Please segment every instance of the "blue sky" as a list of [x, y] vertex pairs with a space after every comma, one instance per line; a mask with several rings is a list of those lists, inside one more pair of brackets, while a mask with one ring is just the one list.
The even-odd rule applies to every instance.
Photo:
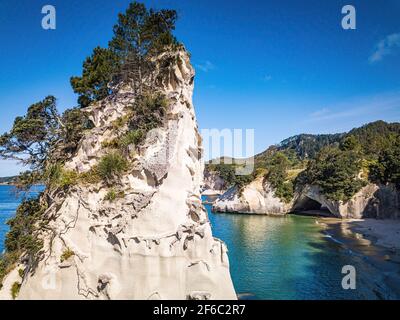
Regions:
[[[292, 135], [302, 133], [328, 133], [341, 132], [374, 120], [399, 121], [400, 117], [400, 0], [348, 0], [344, 1], [334, 0], [237, 0], [233, 1], [217, 0], [154, 0], [144, 2], [156, 8], [167, 7], [177, 9], [179, 16], [176, 35], [192, 54], [192, 62], [196, 69], [194, 101], [200, 128], [218, 128], [255, 129], [255, 152], [259, 151]], [[10, 129], [15, 116], [23, 115], [28, 106], [50, 94], [57, 96], [60, 109], [75, 106], [76, 98], [69, 85], [70, 76], [80, 74], [83, 59], [98, 45], [105, 46], [112, 35], [112, 26], [116, 21], [118, 12], [125, 11], [129, 0], [49, 0], [45, 1], [27, 0], [2, 0], [0, 4], [0, 95], [1, 111], [0, 132]], [[47, 4], [55, 5], [57, 12], [57, 29], [49, 31], [41, 29], [41, 8]], [[347, 4], [355, 5], [357, 15], [357, 30], [343, 30], [341, 26], [342, 7]], [[0, 176], [15, 174], [21, 170], [15, 163], [0, 161]]]

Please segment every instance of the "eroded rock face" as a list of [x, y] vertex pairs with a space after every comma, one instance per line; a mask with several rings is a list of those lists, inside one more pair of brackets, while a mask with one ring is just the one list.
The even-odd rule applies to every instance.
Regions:
[[331, 200], [326, 197], [317, 186], [305, 186], [302, 190], [295, 192], [293, 200], [289, 203], [285, 203], [277, 197], [268, 182], [260, 178], [258, 178], [245, 187], [241, 192], [234, 187], [228, 190], [215, 201], [212, 208], [214, 212], [241, 213], [276, 215], [280, 215], [300, 211], [319, 210], [323, 207], [332, 217], [354, 219], [368, 218], [389, 219], [396, 219], [400, 218], [400, 192], [392, 185], [383, 185], [369, 184], [356, 193], [350, 200], [346, 202]]
[[400, 194], [393, 185], [384, 185], [368, 184], [353, 196], [348, 202], [336, 201], [327, 199], [321, 192], [319, 188], [315, 186], [306, 186], [300, 194], [296, 195], [295, 202], [293, 210], [303, 206], [304, 202], [310, 199], [316, 201], [329, 210], [333, 216], [340, 218], [352, 218], [356, 219], [365, 218], [392, 219], [400, 218]]
[[205, 170], [204, 175], [204, 179], [203, 186], [204, 194], [222, 194], [227, 191], [227, 184], [225, 180], [215, 172], [211, 172], [207, 170]]
[[243, 188], [242, 192], [239, 192], [236, 187], [231, 188], [215, 201], [212, 208], [216, 212], [232, 212], [245, 213], [260, 214], [281, 215], [290, 211], [291, 206], [290, 204], [286, 204], [277, 197], [268, 182], [264, 181], [262, 178], [258, 178]]
[[[123, 191], [124, 196], [112, 202], [104, 200], [109, 188], [101, 183], [89, 186], [81, 185], [73, 187], [67, 194], [55, 196], [53, 204], [46, 213], [52, 219], [43, 235], [45, 253], [35, 270], [24, 279], [19, 295], [21, 299], [237, 299], [230, 276], [226, 244], [212, 236], [211, 227], [200, 197], [200, 189], [203, 178], [203, 163], [199, 160], [202, 150], [201, 139], [198, 130], [192, 100], [194, 72], [186, 52], [181, 49], [173, 58], [178, 62], [170, 68], [165, 76], [165, 70], [158, 70], [160, 87], [172, 103], [169, 109], [168, 120], [164, 127], [155, 130], [149, 134], [140, 152], [130, 158], [132, 169], [117, 182], [118, 189]], [[86, 172], [95, 165], [105, 153], [102, 143], [114, 138], [113, 122], [125, 114], [126, 108], [134, 102], [135, 96], [125, 87], [119, 93], [91, 106], [92, 120], [95, 126], [82, 142], [76, 156], [65, 166], [71, 170]], [[74, 253], [64, 261], [60, 258], [68, 248]], [[5, 293], [10, 288], [2, 288]]]

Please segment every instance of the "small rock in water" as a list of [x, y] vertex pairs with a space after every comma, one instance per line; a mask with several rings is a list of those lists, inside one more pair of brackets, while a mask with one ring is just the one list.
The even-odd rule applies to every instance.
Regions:
[[238, 301], [239, 300], [258, 300], [258, 299], [255, 294], [251, 293], [241, 293], [237, 294]]

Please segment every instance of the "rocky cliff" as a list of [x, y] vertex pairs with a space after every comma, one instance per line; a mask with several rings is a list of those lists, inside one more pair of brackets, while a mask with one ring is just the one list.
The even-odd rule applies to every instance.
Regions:
[[291, 207], [290, 204], [286, 204], [277, 197], [268, 182], [259, 177], [239, 191], [236, 187], [232, 187], [215, 201], [211, 209], [216, 212], [224, 212], [247, 213], [258, 214], [281, 215], [289, 212]]
[[203, 194], [222, 194], [227, 191], [227, 184], [226, 182], [218, 173], [209, 171], [207, 168], [204, 171], [204, 178], [203, 185], [202, 190], [203, 188]]
[[400, 218], [400, 192], [392, 185], [378, 185], [370, 183], [364, 187], [359, 191], [347, 202], [331, 200], [326, 197], [317, 186], [305, 186], [300, 192], [296, 194], [291, 211], [299, 211], [313, 209], [320, 207], [324, 208], [329, 211], [332, 216], [339, 218], [352, 218], [356, 219], [365, 218], [388, 219], [395, 219]]
[[290, 203], [286, 203], [277, 197], [273, 189], [267, 182], [260, 178], [258, 178], [239, 191], [236, 187], [231, 188], [217, 199], [212, 206], [213, 212], [224, 212], [275, 215], [280, 215], [295, 212], [303, 212], [307, 211], [316, 214], [320, 213], [329, 216], [340, 218], [349, 218], [357, 219], [366, 218], [389, 219], [396, 219], [400, 218], [400, 192], [392, 185], [378, 185], [371, 183], [365, 186], [353, 196], [350, 200], [345, 202], [328, 199], [321, 191], [318, 186], [307, 185], [296, 192], [293, 199]]
[[[234, 212], [264, 214], [281, 214], [297, 211], [304, 211], [308, 214], [319, 214], [342, 218], [400, 218], [400, 182], [399, 177], [400, 159], [400, 124], [375, 121], [345, 133], [330, 135], [315, 135], [303, 134], [291, 137], [255, 156], [255, 171], [242, 179], [236, 179], [234, 175], [234, 166], [222, 163], [218, 165], [209, 166], [210, 170], [229, 177], [229, 185], [238, 187], [231, 188], [214, 202], [213, 210], [217, 212]], [[213, 185], [212, 181], [207, 184]]]
[[[129, 170], [112, 185], [117, 188], [119, 196], [111, 202], [107, 197], [111, 187], [103, 182], [75, 185], [66, 191], [56, 190], [51, 195], [51, 204], [45, 214], [50, 222], [44, 227], [41, 236], [44, 242], [44, 254], [38, 263], [23, 279], [18, 299], [237, 299], [230, 276], [226, 244], [213, 237], [209, 220], [201, 202], [200, 189], [203, 178], [203, 165], [200, 159], [202, 143], [198, 130], [192, 100], [194, 72], [186, 52], [182, 49], [175, 53], [166, 53], [159, 57], [160, 61], [176, 61], [166, 69], [160, 62], [154, 75], [160, 89], [169, 101], [166, 121], [163, 126], [150, 132], [140, 149], [129, 154]], [[106, 152], [104, 146], [109, 140], [118, 138], [114, 123], [126, 115], [128, 107], [133, 104], [136, 96], [130, 87], [123, 87], [116, 93], [90, 106], [87, 110], [95, 127], [85, 135], [75, 156], [65, 164], [65, 168], [81, 174], [89, 173]], [[12, 279], [16, 274], [16, 269], [4, 280], [1, 297], [9, 296]]]

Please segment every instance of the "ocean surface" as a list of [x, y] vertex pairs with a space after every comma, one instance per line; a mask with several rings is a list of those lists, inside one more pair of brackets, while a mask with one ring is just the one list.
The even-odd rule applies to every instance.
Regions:
[[[356, 234], [348, 234], [340, 228], [340, 224], [327, 230], [323, 228], [319, 218], [291, 215], [283, 217], [276, 217], [255, 215], [211, 213], [211, 205], [205, 204], [213, 229], [213, 234], [227, 243], [231, 274], [236, 291], [241, 299], [282, 299], [286, 300], [301, 299], [400, 299], [400, 261], [386, 261], [382, 258], [387, 254], [386, 249], [373, 246]], [[356, 290], [344, 290], [341, 285], [343, 276], [342, 269], [346, 265], [353, 265], [356, 270]]]
[[[319, 218], [289, 215], [284, 217], [274, 217], [254, 215], [226, 214], [215, 214], [211, 212], [211, 206], [206, 204], [214, 236], [224, 240], [228, 247], [231, 273], [236, 291], [241, 299], [400, 299], [400, 260], [385, 261], [382, 257], [387, 254], [386, 249], [374, 246], [357, 235], [346, 233], [339, 224], [329, 229], [324, 229]], [[0, 253], [4, 247], [4, 238], [8, 228], [6, 221], [13, 217], [22, 197], [15, 195], [13, 186], [0, 186]], [[344, 290], [341, 285], [343, 276], [342, 267], [346, 265], [353, 265], [356, 269], [356, 290]], [[29, 197], [35, 196], [41, 191], [41, 187], [36, 187], [29, 193]]]

